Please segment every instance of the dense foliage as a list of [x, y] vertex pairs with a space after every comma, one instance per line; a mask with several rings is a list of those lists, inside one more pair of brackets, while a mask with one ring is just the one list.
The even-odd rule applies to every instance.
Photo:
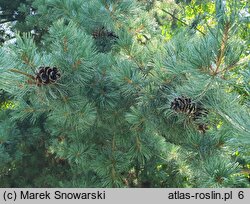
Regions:
[[[250, 158], [249, 141], [250, 134], [249, 83], [249, 41], [248, 37], [249, 21], [247, 1], [222, 0], [210, 1], [197, 1], [95, 0], [88, 1], [76, 0], [36, 0], [32, 1], [18, 1], [10, 7], [5, 1], [1, 1], [1, 9], [15, 11], [13, 18], [18, 22], [12, 27], [20, 32], [16, 34], [16, 43], [12, 44], [4, 43], [0, 50], [0, 86], [1, 92], [0, 111], [0, 187], [249, 187], [248, 179]], [[22, 16], [21, 20], [14, 15]]]

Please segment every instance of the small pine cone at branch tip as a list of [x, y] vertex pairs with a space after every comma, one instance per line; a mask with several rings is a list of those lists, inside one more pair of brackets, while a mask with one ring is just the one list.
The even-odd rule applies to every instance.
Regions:
[[36, 77], [35, 77], [37, 84], [42, 85], [40, 84], [44, 85], [56, 83], [60, 78], [61, 76], [60, 72], [57, 67], [53, 67], [45, 66], [47, 67], [40, 66], [42, 67], [39, 67], [36, 73]]

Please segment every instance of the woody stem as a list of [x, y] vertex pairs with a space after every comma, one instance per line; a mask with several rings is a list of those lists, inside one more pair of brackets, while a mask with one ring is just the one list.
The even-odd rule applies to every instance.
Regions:
[[26, 76], [34, 80], [35, 78], [35, 77], [31, 75], [16, 69], [10, 69], [11, 72], [18, 73]]

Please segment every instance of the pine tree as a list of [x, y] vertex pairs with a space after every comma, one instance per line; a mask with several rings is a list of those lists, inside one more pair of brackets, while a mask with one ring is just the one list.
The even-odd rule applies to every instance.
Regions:
[[15, 45], [6, 45], [0, 49], [0, 88], [12, 96], [12, 108], [0, 111], [0, 187], [247, 187], [248, 183], [241, 172], [243, 168], [232, 154], [239, 146], [249, 149], [250, 121], [249, 106], [241, 103], [237, 93], [229, 91], [231, 79], [230, 74], [233, 69], [238, 66], [244, 49], [244, 43], [235, 37], [240, 21], [237, 16], [237, 2], [229, 1], [229, 5], [224, 5], [222, 0], [216, 0], [216, 25], [203, 34], [199, 32], [190, 32], [189, 28], [176, 34], [170, 41], [166, 42], [151, 10], [155, 6], [155, 2], [146, 4], [142, 1], [130, 0], [94, 0], [90, 1], [72, 0], [43, 0], [43, 5], [38, 6], [42, 1], [37, 0], [37, 16], [54, 20], [47, 22], [48, 31], [38, 46], [31, 34], [18, 35]]

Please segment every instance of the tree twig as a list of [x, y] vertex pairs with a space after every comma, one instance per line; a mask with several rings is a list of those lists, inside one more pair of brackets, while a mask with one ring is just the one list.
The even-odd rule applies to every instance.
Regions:
[[210, 80], [206, 85], [204, 89], [199, 95], [195, 97], [195, 100], [198, 100], [203, 97], [208, 90], [213, 81], [213, 79], [212, 81], [210, 77]]
[[214, 74], [218, 74], [219, 68], [223, 60], [225, 54], [227, 42], [228, 40], [229, 31], [230, 27], [229, 23], [227, 23], [225, 27], [225, 28], [222, 38], [221, 44], [218, 55], [216, 61], [216, 69], [214, 73]]
[[227, 119], [228, 122], [229, 120], [229, 122], [240, 130], [244, 130], [246, 132], [250, 133], [250, 130], [245, 128], [245, 127], [241, 125], [238, 121], [234, 121], [231, 117], [221, 111], [218, 111], [219, 114], [223, 117]]
[[[189, 26], [189, 27], [191, 26], [182, 20], [176, 17], [176, 16], [169, 12], [164, 9], [162, 9], [162, 11], [168, 14], [173, 18], [185, 25], [185, 26]], [[204, 35], [206, 34], [197, 28], [193, 28], [202, 34]]]
[[26, 76], [34, 80], [35, 78], [35, 77], [29, 74], [16, 69], [9, 69], [9, 71], [16, 73], [18, 73]]
[[226, 72], [231, 70], [238, 66], [243, 65], [249, 61], [250, 59], [250, 55], [247, 56], [241, 59], [237, 62], [227, 66], [227, 67], [220, 72], [217, 73], [224, 73], [225, 75]]

